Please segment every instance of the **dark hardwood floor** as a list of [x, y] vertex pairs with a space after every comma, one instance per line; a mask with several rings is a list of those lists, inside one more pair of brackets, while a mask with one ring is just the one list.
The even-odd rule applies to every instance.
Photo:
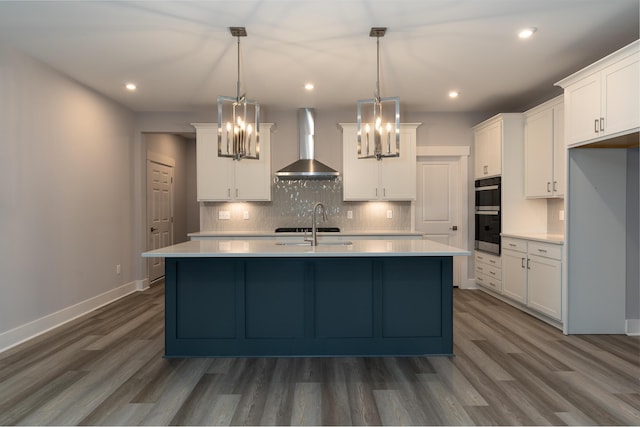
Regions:
[[454, 290], [454, 357], [374, 358], [313, 358], [163, 359], [163, 285], [157, 285], [146, 291], [130, 295], [46, 334], [0, 354], [0, 425], [16, 425], [381, 425], [640, 425], [640, 338], [621, 336], [564, 336], [561, 332], [479, 291]]

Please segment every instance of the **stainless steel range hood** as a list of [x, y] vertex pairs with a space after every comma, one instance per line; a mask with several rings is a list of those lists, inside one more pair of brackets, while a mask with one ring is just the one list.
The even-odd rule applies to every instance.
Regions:
[[299, 141], [299, 155], [300, 159], [276, 172], [275, 175], [281, 179], [335, 179], [340, 173], [319, 161], [314, 159], [315, 119], [315, 110], [310, 108], [303, 108], [298, 111]]

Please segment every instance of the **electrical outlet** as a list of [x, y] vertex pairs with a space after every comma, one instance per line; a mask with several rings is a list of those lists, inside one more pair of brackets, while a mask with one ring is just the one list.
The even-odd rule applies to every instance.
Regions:
[[219, 219], [222, 220], [229, 220], [230, 218], [230, 211], [226, 211], [223, 210], [219, 211]]
[[118, 264], [116, 266], [116, 274], [119, 275], [121, 274], [121, 266], [122, 265]]
[[353, 219], [353, 214], [352, 210], [348, 210], [347, 213], [347, 219]]
[[393, 217], [393, 211], [391, 210], [387, 210], [386, 216], [388, 219], [392, 219]]
[[565, 211], [563, 210], [559, 210], [559, 219], [560, 221], [564, 221], [565, 217]]
[[250, 218], [249, 211], [243, 211], [243, 218], [244, 220], [248, 220]]

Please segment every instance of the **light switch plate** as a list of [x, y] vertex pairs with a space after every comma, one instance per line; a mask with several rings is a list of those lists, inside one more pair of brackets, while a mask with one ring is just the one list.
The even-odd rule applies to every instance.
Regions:
[[347, 213], [347, 219], [353, 219], [353, 212], [352, 210], [348, 210]]
[[249, 215], [249, 211], [243, 211], [243, 218], [244, 220], [248, 220], [250, 216]]
[[219, 219], [222, 220], [229, 220], [230, 218], [230, 211], [225, 211], [221, 210], [220, 212], [219, 210]]
[[387, 214], [386, 215], [388, 219], [392, 219], [393, 217], [393, 211], [391, 210], [387, 210]]

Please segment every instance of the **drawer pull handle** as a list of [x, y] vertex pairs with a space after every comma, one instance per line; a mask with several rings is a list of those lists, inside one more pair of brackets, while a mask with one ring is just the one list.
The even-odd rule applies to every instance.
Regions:
[[530, 269], [530, 259], [527, 258], [526, 266], [528, 266], [525, 268]]
[[539, 247], [538, 251], [543, 253], [547, 253], [547, 250], [543, 249], [540, 249]]
[[509, 246], [514, 247], [518, 246], [517, 245], [512, 243], [509, 243]]
[[525, 268], [525, 258], [521, 258], [521, 267], [524, 268]]
[[496, 264], [496, 262], [497, 261], [493, 260], [488, 261], [493, 264]]
[[496, 273], [492, 271], [489, 271], [490, 274], [495, 276]]

